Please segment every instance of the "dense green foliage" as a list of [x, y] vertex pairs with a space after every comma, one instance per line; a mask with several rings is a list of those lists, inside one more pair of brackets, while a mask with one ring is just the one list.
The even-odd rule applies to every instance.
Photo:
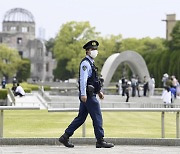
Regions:
[[58, 66], [54, 72], [55, 78], [64, 79], [62, 80], [67, 79], [78, 76], [78, 64], [85, 54], [85, 52], [82, 47], [82, 43], [83, 44], [88, 40], [94, 38], [96, 38], [96, 35], [99, 34], [95, 32], [95, 28], [90, 26], [89, 22], [77, 22], [71, 21], [73, 22], [69, 22], [66, 24], [62, 25], [61, 29], [55, 40], [55, 44], [53, 52], [56, 58], [58, 65]]
[[[168, 73], [170, 75], [175, 75], [178, 79], [180, 76], [180, 58], [179, 60], [180, 52], [180, 22], [177, 23], [173, 30], [171, 35], [173, 40], [167, 41], [161, 38], [151, 38], [147, 37], [142, 39], [130, 38], [123, 39], [121, 35], [116, 36], [112, 35], [105, 37], [101, 37], [100, 34], [95, 31], [95, 28], [90, 26], [89, 22], [77, 22], [73, 21], [67, 23], [62, 26], [55, 40], [49, 40], [48, 44], [48, 48], [53, 51], [55, 57], [57, 61], [57, 67], [54, 71], [55, 78], [58, 79], [65, 80], [71, 78], [78, 78], [78, 71], [79, 63], [84, 56], [85, 56], [85, 52], [82, 48], [83, 44], [92, 39], [96, 39], [100, 44], [98, 50], [99, 52], [98, 57], [96, 60], [96, 64], [99, 68], [99, 73], [102, 68], [104, 63], [108, 57], [114, 53], [117, 53], [125, 51], [130, 50], [137, 52], [142, 55], [146, 63], [149, 70], [150, 75], [154, 76], [156, 83], [156, 87], [162, 87], [162, 82], [161, 80], [164, 73]], [[126, 72], [125, 76], [129, 79], [132, 74], [131, 70], [126, 63], [122, 63], [117, 69], [112, 79], [113, 82], [116, 82], [120, 79], [124, 72]]]
[[180, 21], [177, 21], [177, 22], [171, 34], [172, 40], [171, 40], [166, 44], [168, 48], [167, 55], [169, 55], [169, 56], [168, 65], [169, 63], [168, 72], [170, 74], [172, 74], [179, 78], [180, 76], [180, 57], [179, 59], [180, 55]]
[[6, 78], [6, 79], [13, 76], [16, 72], [17, 71], [19, 66], [20, 66], [21, 60], [20, 55], [19, 57], [18, 51], [9, 47], [4, 44], [0, 44], [0, 77], [5, 76]]
[[170, 50], [171, 51], [179, 51], [180, 49], [180, 21], [177, 21], [177, 22], [174, 28], [173, 29], [172, 33], [171, 34], [172, 40], [171, 40], [167, 43]]
[[0, 44], [0, 77], [1, 79], [4, 75], [6, 78], [6, 80], [13, 77], [16, 73], [17, 75], [18, 81], [26, 81], [30, 76], [30, 60], [26, 59], [21, 59], [17, 50], [11, 48], [3, 44]]
[[21, 62], [21, 64], [18, 69], [17, 74], [17, 76], [16, 76], [19, 82], [26, 81], [30, 76], [30, 60], [28, 59], [23, 59]]

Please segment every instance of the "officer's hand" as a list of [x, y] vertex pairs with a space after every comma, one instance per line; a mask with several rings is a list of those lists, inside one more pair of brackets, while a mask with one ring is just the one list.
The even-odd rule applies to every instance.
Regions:
[[81, 96], [81, 101], [85, 103], [87, 100], [87, 96]]
[[100, 99], [104, 99], [104, 94], [101, 92], [99, 92], [98, 95]]

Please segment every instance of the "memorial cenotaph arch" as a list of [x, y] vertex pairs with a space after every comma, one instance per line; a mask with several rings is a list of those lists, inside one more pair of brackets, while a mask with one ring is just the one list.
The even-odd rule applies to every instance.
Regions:
[[104, 79], [104, 87], [107, 87], [109, 84], [113, 75], [120, 64], [124, 62], [125, 63], [128, 65], [134, 75], [138, 75], [141, 81], [143, 82], [144, 76], [146, 76], [148, 80], [150, 77], [149, 72], [145, 62], [142, 56], [136, 52], [132, 51], [124, 51], [124, 52], [112, 54], [105, 62], [102, 68], [101, 74]]

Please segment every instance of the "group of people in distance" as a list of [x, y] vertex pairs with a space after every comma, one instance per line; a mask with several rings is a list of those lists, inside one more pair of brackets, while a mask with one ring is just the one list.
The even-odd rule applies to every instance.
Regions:
[[[11, 89], [12, 90], [14, 95], [17, 96], [21, 96], [19, 97], [25, 96], [25, 92], [21, 85], [19, 85], [21, 84], [17, 82], [16, 77], [14, 77], [13, 80], [13, 85]], [[6, 80], [6, 79], [4, 76], [1, 82], [2, 89], [5, 89], [6, 87], [6, 83], [7, 85]]]
[[25, 96], [25, 92], [21, 85], [19, 84], [21, 83], [17, 83], [15, 79], [13, 79], [13, 85], [11, 89], [13, 92], [15, 96], [21, 96], [19, 97]]
[[128, 80], [123, 76], [120, 81], [119, 79], [119, 84], [116, 85], [118, 89], [118, 94], [121, 94], [122, 92], [122, 96], [127, 96], [126, 101], [127, 102], [129, 101], [130, 93], [131, 91], [131, 96], [134, 97], [135, 97], [137, 94], [139, 98], [141, 95], [140, 96], [140, 91], [143, 90], [143, 96], [147, 96], [147, 92], [148, 94], [148, 96], [153, 96], [154, 94], [155, 83], [155, 79], [154, 79], [151, 74], [150, 80], [149, 78], [148, 80], [146, 76], [144, 76], [143, 82], [141, 82], [138, 76], [132, 75], [131, 79], [129, 80]]
[[[140, 96], [140, 89], [143, 90], [143, 96], [147, 96], [147, 92], [149, 97], [154, 95], [155, 84], [155, 80], [152, 75], [151, 75], [149, 79], [148, 80], [146, 76], [145, 75], [142, 84], [139, 80], [138, 76], [135, 76], [133, 75], [130, 80], [127, 80], [124, 76], [119, 82], [119, 84], [117, 84], [118, 92], [120, 95], [122, 91], [122, 96], [127, 96], [126, 101], [127, 102], [129, 101], [130, 93], [131, 92], [132, 97], [135, 97], [137, 92], [139, 98]], [[165, 73], [162, 78], [163, 86], [164, 90], [163, 90], [161, 98], [163, 101], [165, 105], [165, 107], [172, 105], [172, 104], [176, 98], [176, 96], [180, 96], [180, 85], [178, 81], [174, 75], [169, 76], [167, 73]], [[141, 85], [143, 87], [140, 87], [140, 83]]]

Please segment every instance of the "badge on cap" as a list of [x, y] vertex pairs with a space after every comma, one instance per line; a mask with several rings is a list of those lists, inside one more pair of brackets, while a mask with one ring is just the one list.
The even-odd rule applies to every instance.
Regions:
[[85, 71], [87, 68], [88, 67], [84, 65], [83, 67], [82, 65], [82, 69]]
[[96, 42], [92, 42], [92, 46], [95, 46], [96, 44]]
[[97, 49], [99, 45], [99, 44], [96, 40], [92, 40], [88, 42], [83, 46], [83, 49], [87, 49], [85, 50], [90, 49]]

